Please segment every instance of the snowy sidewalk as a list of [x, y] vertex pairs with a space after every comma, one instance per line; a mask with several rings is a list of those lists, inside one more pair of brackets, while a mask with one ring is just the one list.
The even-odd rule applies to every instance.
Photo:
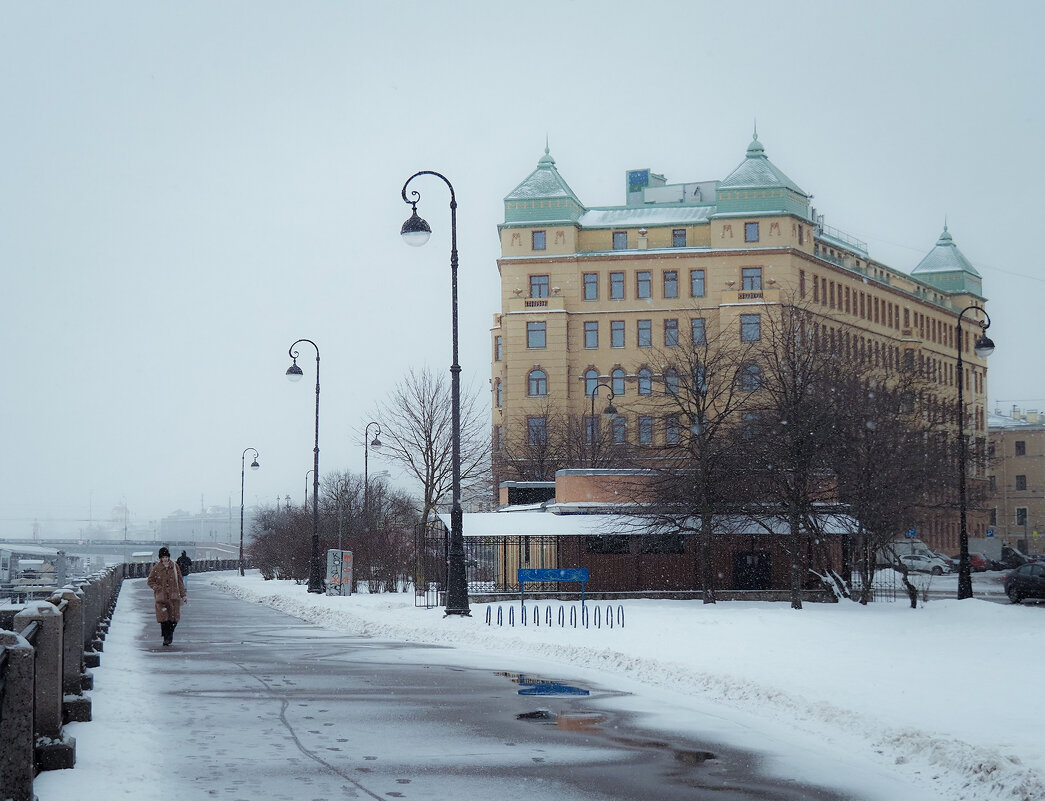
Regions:
[[[70, 724], [79, 757], [74, 770], [39, 775], [35, 787], [40, 801], [166, 797], [160, 786], [187, 801], [206, 798], [251, 799], [371, 797], [350, 781], [362, 766], [380, 773], [380, 759], [354, 763], [341, 779], [319, 762], [371, 755], [378, 746], [394, 753], [421, 715], [419, 705], [394, 726], [396, 742], [382, 743], [373, 724], [389, 713], [385, 705], [339, 707], [346, 687], [367, 688], [348, 666], [350, 649], [367, 655], [366, 671], [386, 673], [409, 661], [452, 672], [474, 671], [479, 682], [509, 664], [627, 692], [612, 702], [655, 729], [760, 751], [765, 769], [838, 789], [847, 797], [912, 801], [1041, 801], [1045, 755], [1039, 734], [1042, 704], [1023, 684], [1045, 660], [1045, 607], [1016, 607], [978, 601], [934, 601], [915, 611], [900, 603], [862, 608], [855, 604], [811, 605], [798, 613], [781, 604], [626, 601], [626, 627], [610, 631], [486, 626], [484, 606], [472, 605], [472, 618], [444, 618], [439, 610], [415, 609], [412, 596], [399, 594], [331, 598], [308, 594], [301, 585], [225, 574], [190, 577], [190, 601], [172, 649], [162, 649], [148, 591], [141, 581], [126, 581], [94, 685], [94, 723]], [[441, 753], [435, 764], [476, 744], [450, 735], [445, 721], [411, 744], [411, 755]], [[424, 797], [421, 785], [403, 786], [393, 769], [381, 797]], [[393, 645], [390, 640], [452, 647], [434, 650]], [[498, 799], [509, 799], [524, 785], [498, 788]], [[500, 692], [499, 685], [484, 684], [480, 697]], [[507, 776], [520, 765], [493, 762]], [[430, 688], [432, 672], [411, 683]], [[539, 798], [531, 781], [525, 798]], [[501, 699], [508, 712], [521, 708]]]

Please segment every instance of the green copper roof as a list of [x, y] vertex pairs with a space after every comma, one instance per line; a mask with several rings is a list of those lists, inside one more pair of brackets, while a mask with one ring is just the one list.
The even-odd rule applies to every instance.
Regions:
[[745, 160], [720, 184], [719, 189], [742, 188], [747, 189], [784, 188], [806, 197], [806, 193], [768, 159], [762, 144], [755, 133], [747, 151]]
[[555, 161], [546, 145], [544, 156], [539, 159], [537, 168], [521, 183], [505, 197], [505, 222], [543, 221], [576, 221], [586, 209], [556, 169]]
[[950, 292], [971, 292], [977, 295], [981, 294], [982, 278], [970, 261], [964, 256], [954, 242], [945, 224], [943, 232], [935, 246], [910, 273], [923, 281], [942, 290]]
[[805, 218], [809, 217], [809, 196], [768, 159], [756, 131], [747, 150], [745, 160], [717, 187], [716, 202], [719, 213], [785, 212]]

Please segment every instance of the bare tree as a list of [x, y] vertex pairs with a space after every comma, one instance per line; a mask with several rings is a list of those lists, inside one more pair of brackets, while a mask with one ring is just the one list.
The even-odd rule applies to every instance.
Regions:
[[825, 347], [826, 330], [806, 308], [790, 302], [760, 315], [758, 332], [748, 331], [743, 335], [759, 342], [759, 355], [750, 370], [752, 381], [757, 376], [757, 401], [744, 414], [743, 426], [747, 434], [753, 483], [759, 500], [749, 508], [751, 521], [771, 531], [773, 519], [784, 519], [788, 531], [779, 539], [789, 558], [789, 582], [792, 608], [802, 609], [802, 593], [807, 576], [814, 533], [819, 529], [825, 502], [833, 500], [827, 455], [834, 437], [836, 407], [831, 396], [833, 381], [845, 364], [830, 347]]
[[718, 331], [715, 335], [657, 352], [656, 357], [663, 366], [657, 381], [634, 407], [645, 417], [661, 421], [665, 436], [664, 445], [647, 447], [645, 457], [638, 462], [648, 466], [648, 476], [636, 488], [635, 499], [647, 522], [648, 536], [661, 536], [665, 533], [696, 533], [700, 547], [700, 580], [704, 604], [716, 602], [715, 535], [723, 533], [736, 517], [731, 515], [748, 500], [743, 494], [740, 416], [758, 387], [749, 380], [753, 348], [739, 344], [734, 332]]
[[[450, 384], [442, 374], [435, 374], [426, 368], [419, 372], [411, 371], [392, 391], [386, 400], [378, 404], [372, 417], [380, 423], [384, 456], [417, 480], [423, 490], [419, 512], [423, 521], [427, 521], [432, 512], [441, 505], [449, 503], [452, 486], [452, 409]], [[489, 424], [487, 410], [474, 391], [462, 392], [460, 411], [461, 496], [482, 492], [485, 496], [488, 480], [490, 453]]]

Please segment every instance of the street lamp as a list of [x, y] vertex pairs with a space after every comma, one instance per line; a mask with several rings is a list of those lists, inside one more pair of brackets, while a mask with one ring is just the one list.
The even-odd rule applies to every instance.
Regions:
[[313, 480], [313, 527], [308, 586], [308, 593], [324, 593], [323, 574], [320, 560], [318, 496], [319, 484], [319, 412], [320, 390], [320, 352], [317, 344], [308, 339], [297, 339], [287, 351], [292, 358], [292, 364], [286, 371], [287, 378], [293, 382], [301, 380], [303, 372], [296, 362], [298, 354], [295, 348], [299, 343], [306, 342], [314, 347], [316, 351], [315, 423], [315, 434]]
[[241, 501], [240, 532], [239, 555], [239, 569], [241, 577], [245, 575], [244, 566], [244, 498], [245, 476], [245, 456], [248, 451], [253, 451], [253, 460], [250, 466], [252, 470], [258, 470], [260, 466], [257, 460], [259, 455], [256, 449], [247, 447], [243, 452], [241, 456]]
[[957, 317], [956, 329], [957, 359], [956, 375], [958, 387], [957, 402], [959, 486], [960, 536], [960, 554], [957, 599], [973, 598], [966, 512], [966, 482], [967, 444], [964, 431], [963, 368], [963, 356], [962, 319], [967, 311], [976, 310], [983, 314], [985, 321], [973, 321], [980, 327], [981, 332], [974, 345], [974, 351], [978, 357], [985, 358], [991, 354], [995, 347], [993, 341], [986, 336], [985, 331], [990, 325], [989, 315], [981, 306], [971, 305], [962, 310]]
[[453, 187], [449, 180], [438, 172], [421, 171], [411, 175], [404, 184], [401, 193], [404, 202], [412, 206], [412, 216], [402, 225], [401, 234], [405, 242], [412, 246], [423, 246], [431, 236], [431, 229], [428, 223], [418, 216], [416, 207], [421, 195], [415, 190], [411, 191], [412, 200], [407, 198], [407, 187], [414, 178], [423, 175], [432, 175], [442, 180], [448, 187], [450, 195], [451, 233], [451, 251], [450, 255], [452, 310], [452, 349], [451, 382], [452, 416], [451, 436], [452, 448], [452, 498], [450, 544], [448, 556], [447, 594], [445, 614], [470, 616], [463, 535], [463, 511], [461, 505], [460, 475], [461, 471], [460, 436], [460, 366], [458, 362], [458, 299], [457, 280], [458, 262], [456, 220], [457, 203]]
[[617, 415], [617, 411], [612, 402], [615, 396], [611, 386], [603, 382], [598, 382], [592, 389], [590, 397], [591, 401], [591, 414], [589, 420], [590, 428], [588, 432], [591, 446], [591, 467], [594, 468], [596, 463], [596, 446], [597, 434], [599, 427], [596, 422], [595, 411], [595, 399], [599, 387], [604, 387], [608, 389], [609, 393], [607, 405], [603, 415], [610, 416]]
[[[369, 530], [368, 479], [368, 455], [369, 447], [379, 448], [382, 444], [379, 439], [381, 431], [380, 424], [375, 421], [371, 421], [366, 427], [364, 433], [364, 497], [363, 508]], [[376, 431], [372, 441], [369, 441], [369, 431], [372, 426], [376, 426]]]
[[314, 470], [310, 469], [305, 473], [304, 494], [303, 506], [307, 509], [308, 503], [308, 479], [310, 474], [314, 474]]

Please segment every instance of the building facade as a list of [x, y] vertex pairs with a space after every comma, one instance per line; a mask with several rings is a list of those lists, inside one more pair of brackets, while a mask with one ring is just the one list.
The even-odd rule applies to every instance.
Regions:
[[[956, 360], [960, 343], [965, 367], [966, 431], [986, 451], [986, 365], [972, 350], [975, 326], [966, 319], [961, 343], [957, 342], [956, 321], [964, 307], [984, 304], [980, 275], [957, 247], [946, 227], [936, 244], [909, 275], [871, 259], [865, 242], [824, 225], [805, 192], [769, 159], [756, 133], [741, 163], [723, 179], [674, 184], [646, 168], [626, 171], [624, 206], [586, 207], [565, 181], [547, 147], [535, 170], [507, 196], [500, 238], [501, 309], [492, 326], [492, 421], [495, 458], [511, 441], [540, 440], [550, 409], [592, 423], [609, 390], [613, 393], [612, 439], [634, 447], [663, 445], [673, 435], [662, 420], [643, 417], [629, 402], [671, 379], [656, 360], [659, 351], [724, 333], [743, 342], [757, 339], [766, 315], [781, 304], [798, 301], [813, 310], [824, 333], [857, 351], [915, 364], [933, 381], [940, 396], [956, 403]], [[918, 533], [940, 550], [958, 550], [958, 517], [942, 514]], [[987, 521], [985, 510], [970, 510], [969, 535], [981, 536]], [[494, 482], [520, 477], [502, 469]]]
[[990, 484], [991, 493], [988, 503], [989, 526], [994, 529], [994, 535], [1003, 542], [1029, 554], [1042, 554], [1045, 550], [1045, 542], [1041, 540], [1042, 529], [1045, 524], [1045, 418], [1036, 410], [1024, 410], [1014, 407], [1008, 412], [996, 411], [989, 416], [989, 429], [991, 465]]

